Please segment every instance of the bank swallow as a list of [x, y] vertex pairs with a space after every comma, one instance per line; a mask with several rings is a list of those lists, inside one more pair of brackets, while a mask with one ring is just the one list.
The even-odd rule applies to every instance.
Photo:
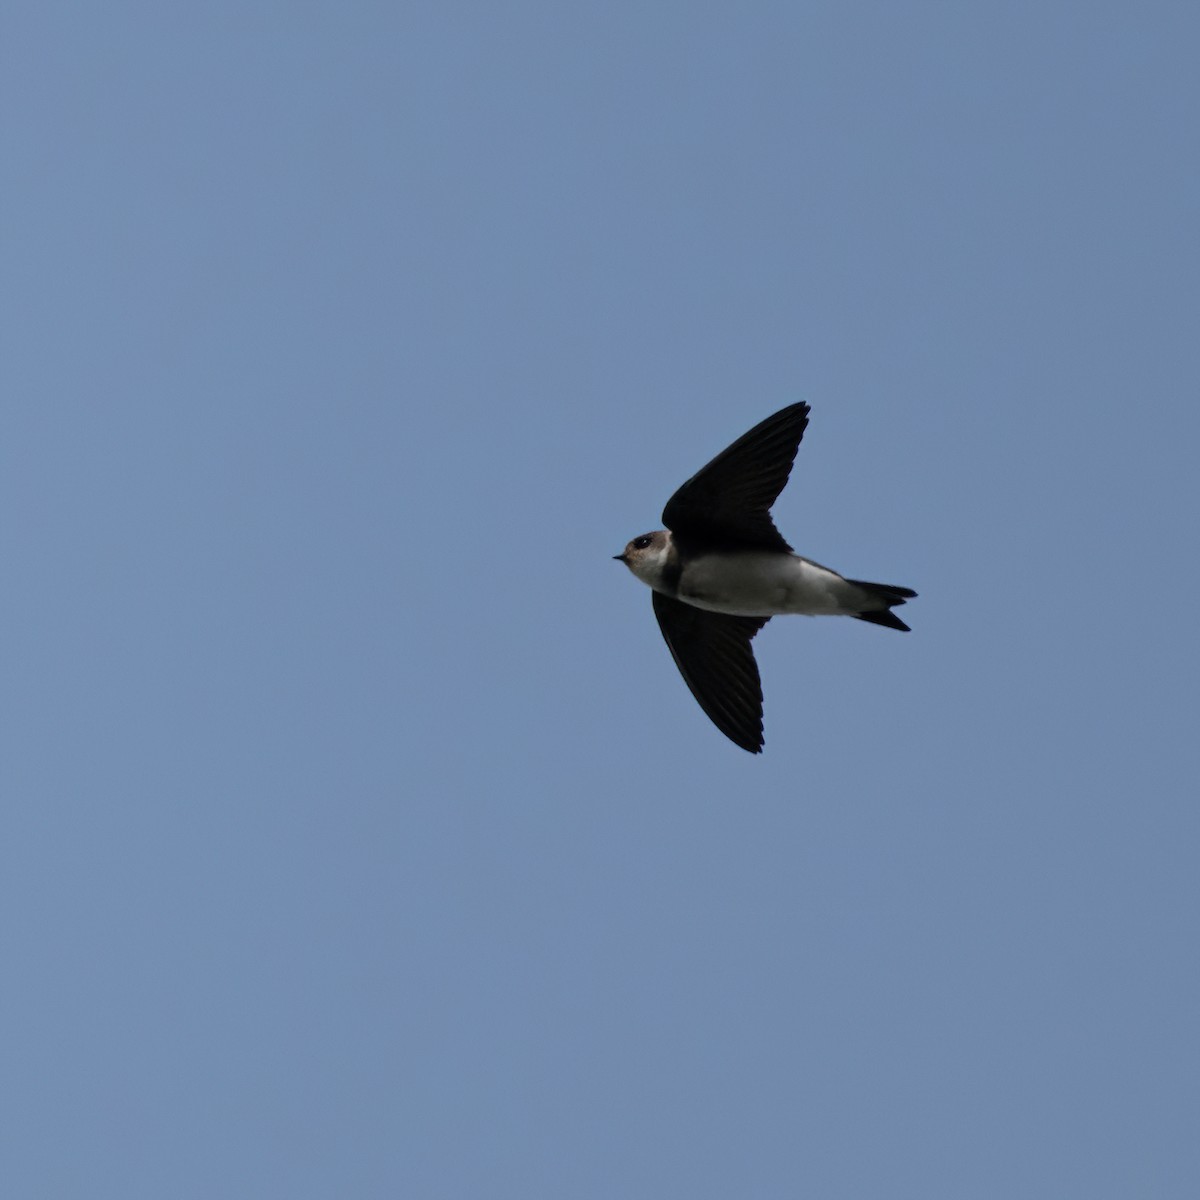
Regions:
[[891, 611], [917, 595], [912, 589], [849, 579], [796, 553], [777, 531], [769, 511], [787, 480], [809, 418], [809, 404], [797, 402], [763, 421], [727, 448], [678, 489], [665, 506], [661, 519], [668, 528], [635, 537], [616, 558], [653, 591], [653, 609], [669, 650], [693, 696], [718, 729], [744, 750], [760, 754], [763, 744], [761, 683], [750, 641], [773, 615], [844, 615], [904, 632], [910, 628]]

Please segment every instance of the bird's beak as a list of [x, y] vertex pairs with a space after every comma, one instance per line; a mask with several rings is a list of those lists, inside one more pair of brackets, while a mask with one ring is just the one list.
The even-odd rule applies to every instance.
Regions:
[[626, 555], [624, 553], [613, 556], [614, 560], [623, 562], [627, 564], [628, 561]]

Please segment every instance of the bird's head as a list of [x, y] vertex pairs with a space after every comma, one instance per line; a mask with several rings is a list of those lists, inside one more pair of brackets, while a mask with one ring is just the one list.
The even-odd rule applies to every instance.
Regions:
[[615, 560], [623, 562], [638, 579], [652, 587], [661, 580], [671, 549], [670, 533], [664, 529], [642, 535], [631, 540], [621, 554], [614, 556]]

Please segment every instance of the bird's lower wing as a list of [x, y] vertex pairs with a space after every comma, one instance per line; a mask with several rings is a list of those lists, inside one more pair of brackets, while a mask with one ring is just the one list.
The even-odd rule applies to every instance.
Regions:
[[697, 702], [721, 732], [740, 747], [752, 753], [760, 753], [763, 745], [762, 698], [760, 678], [750, 641], [770, 618], [726, 615], [699, 609], [655, 591], [652, 604], [660, 629], [677, 666]]

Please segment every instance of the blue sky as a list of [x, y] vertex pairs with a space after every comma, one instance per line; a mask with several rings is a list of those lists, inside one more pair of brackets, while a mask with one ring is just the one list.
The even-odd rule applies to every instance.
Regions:
[[[4, 560], [0, 879], [0, 1144], [6, 1195], [68, 1197], [915, 1197], [1193, 1197], [1200, 1184], [1196, 473], [1200, 240], [1195, 7], [1181, 4], [210, 4], [120, 4], [16, 6], [0, 40], [3, 188], [0, 534]], [[850, 621], [775, 620], [756, 640], [766, 696], [766, 755], [748, 757], [713, 730], [678, 679], [640, 586], [610, 556], [651, 527], [675, 486], [751, 424], [801, 398], [813, 416], [776, 521], [799, 550], [850, 575], [916, 587], [908, 636]]]

